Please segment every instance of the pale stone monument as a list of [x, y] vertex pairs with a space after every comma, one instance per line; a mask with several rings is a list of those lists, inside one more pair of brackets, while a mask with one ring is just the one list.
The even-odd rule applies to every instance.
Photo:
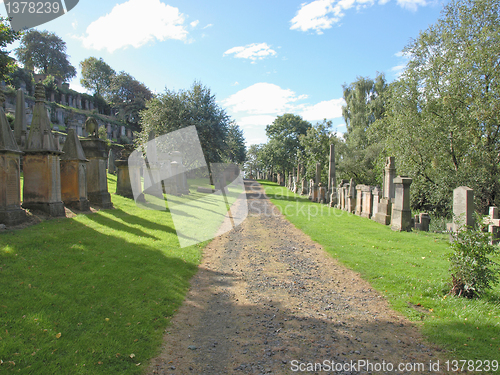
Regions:
[[372, 187], [367, 185], [363, 185], [361, 190], [362, 198], [361, 216], [367, 218], [371, 218], [373, 210], [372, 195]]
[[337, 205], [336, 179], [336, 175], [335, 154], [335, 145], [331, 143], [330, 148], [329, 173], [328, 189], [328, 193], [330, 197], [330, 206], [333, 207]]
[[363, 196], [362, 193], [362, 188], [366, 185], [357, 185], [356, 188], [356, 198], [355, 215], [360, 216], [361, 216], [362, 208], [362, 200]]
[[25, 151], [23, 169], [24, 174], [23, 197], [23, 208], [40, 210], [52, 216], [65, 216], [64, 206], [61, 196], [60, 159], [61, 151], [59, 151], [50, 127], [50, 121], [45, 106], [45, 89], [42, 83], [38, 83], [35, 87], [35, 97], [36, 101], [33, 112], [33, 117]]
[[108, 163], [107, 161], [108, 167], [108, 173], [113, 175], [116, 174], [116, 168], [115, 161], [115, 157], [112, 149], [110, 149], [108, 153]]
[[355, 209], [356, 201], [356, 185], [354, 181], [354, 179], [350, 179], [348, 187], [346, 197], [347, 199], [346, 210], [351, 213], [354, 213]]
[[9, 225], [15, 225], [24, 221], [26, 217], [25, 211], [21, 209], [20, 194], [20, 158], [22, 153], [16, 141], [3, 109], [3, 104], [5, 97], [2, 90], [0, 92], [0, 224]]
[[378, 212], [378, 208], [380, 199], [381, 191], [379, 187], [377, 186], [372, 189], [372, 213], [371, 217], [373, 220]]
[[63, 147], [63, 154], [60, 161], [61, 171], [61, 195], [65, 206], [75, 208], [81, 211], [88, 211], [90, 206], [87, 197], [87, 161], [79, 139], [76, 133], [75, 129], [68, 129], [66, 140]]
[[110, 195], [108, 191], [106, 165], [107, 155], [106, 142], [98, 138], [98, 125], [96, 120], [92, 117], [88, 117], [85, 123], [86, 132], [91, 136], [81, 140], [81, 144], [86, 157], [89, 161], [87, 167], [87, 187], [88, 199], [91, 203], [106, 209], [113, 208]]
[[453, 225], [452, 229], [455, 233], [460, 227], [474, 226], [474, 219], [473, 215], [474, 211], [474, 194], [473, 189], [465, 186], [461, 186], [453, 190]]
[[395, 188], [395, 195], [391, 218], [391, 229], [397, 231], [408, 231], [412, 230], [410, 200], [410, 186], [412, 182], [412, 178], [398, 176], [393, 180]]

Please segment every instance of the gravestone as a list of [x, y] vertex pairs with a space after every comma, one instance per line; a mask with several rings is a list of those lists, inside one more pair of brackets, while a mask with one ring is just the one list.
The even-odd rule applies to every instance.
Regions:
[[377, 210], [377, 214], [374, 216], [374, 220], [384, 225], [388, 225], [391, 223], [392, 205], [392, 201], [395, 195], [395, 190], [393, 181], [395, 176], [395, 157], [387, 157], [384, 169], [383, 176], [382, 198], [380, 199]]
[[498, 211], [498, 207], [493, 206], [489, 206], [489, 214], [487, 218], [485, 218], [484, 225], [485, 223], [488, 227], [488, 231], [491, 235], [490, 244], [494, 245], [498, 243], [500, 239], [500, 221]]
[[317, 199], [318, 203], [324, 203], [326, 202], [327, 188], [323, 186], [322, 187], [322, 183], [319, 183], [318, 186], [318, 197]]
[[45, 89], [42, 83], [38, 83], [35, 87], [35, 96], [36, 102], [33, 111], [33, 117], [29, 134], [25, 150], [23, 165], [24, 179], [23, 190], [23, 202], [22, 207], [28, 209], [36, 209], [44, 212], [52, 216], [65, 216], [64, 205], [62, 201], [61, 194], [60, 159], [61, 151], [59, 151], [50, 127], [50, 121], [45, 106]]
[[474, 226], [474, 219], [473, 215], [474, 211], [474, 194], [473, 189], [465, 186], [461, 186], [453, 190], [453, 224], [452, 229], [454, 232], [458, 231], [461, 227]]
[[351, 179], [348, 186], [347, 191], [347, 199], [346, 210], [351, 213], [355, 212], [356, 198], [356, 185], [354, 181], [354, 179]]
[[27, 139], [27, 128], [26, 107], [24, 95], [24, 91], [22, 89], [18, 89], [16, 99], [16, 108], [14, 124], [14, 137], [16, 142], [21, 150], [24, 149]]
[[3, 104], [5, 97], [2, 90], [0, 93], [0, 224], [9, 225], [15, 225], [21, 223], [26, 219], [26, 215], [25, 211], [21, 209], [20, 194], [20, 158], [22, 154], [11, 129], [3, 109]]
[[431, 219], [428, 213], [419, 213], [421, 214], [414, 215], [414, 229], [422, 231], [429, 231], [429, 226]]
[[63, 154], [60, 161], [61, 173], [61, 196], [64, 203], [67, 207], [75, 208], [81, 211], [88, 211], [90, 207], [87, 197], [87, 161], [79, 139], [76, 133], [75, 129], [68, 129], [66, 140], [63, 147]]
[[362, 198], [361, 216], [367, 218], [371, 218], [373, 209], [372, 192], [372, 187], [367, 185], [363, 185], [361, 190]]
[[335, 145], [331, 143], [330, 148], [329, 173], [328, 192], [330, 196], [330, 206], [333, 207], [337, 205], [336, 179], [336, 175], [335, 154]]
[[391, 222], [391, 229], [395, 231], [408, 231], [412, 230], [410, 200], [410, 186], [413, 179], [406, 177], [399, 176], [394, 179], [395, 193], [394, 203], [392, 207]]
[[115, 158], [114, 153], [112, 149], [110, 149], [108, 153], [108, 173], [113, 175], [116, 174]]
[[301, 183], [301, 190], [300, 195], [306, 195], [308, 194], [306, 180], [305, 178], [302, 178]]
[[363, 196], [362, 193], [362, 188], [366, 185], [357, 185], [356, 188], [356, 198], [355, 215], [360, 216], [361, 216], [362, 208], [362, 200]]
[[377, 186], [372, 189], [372, 213], [371, 218], [374, 220], [378, 212], [378, 208], [380, 200], [381, 191], [379, 187]]
[[89, 161], [87, 165], [87, 187], [88, 199], [91, 203], [106, 209], [113, 208], [110, 195], [108, 190], [106, 166], [107, 156], [107, 149], [106, 142], [98, 138], [98, 125], [96, 120], [92, 117], [88, 117], [85, 123], [85, 127], [86, 131], [90, 136], [81, 140], [81, 144], [86, 157]]

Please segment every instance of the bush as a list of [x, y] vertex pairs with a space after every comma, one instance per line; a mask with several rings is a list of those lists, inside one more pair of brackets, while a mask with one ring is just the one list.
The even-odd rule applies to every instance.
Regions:
[[453, 251], [449, 258], [450, 262], [450, 269], [452, 280], [451, 294], [471, 298], [478, 297], [499, 281], [499, 273], [500, 269], [498, 264], [490, 259], [487, 255], [494, 255], [498, 254], [498, 248], [490, 243], [491, 234], [483, 232], [484, 228], [482, 218], [478, 217], [474, 228], [469, 227], [465, 228], [461, 228], [456, 232], [452, 234], [453, 240], [451, 247]]

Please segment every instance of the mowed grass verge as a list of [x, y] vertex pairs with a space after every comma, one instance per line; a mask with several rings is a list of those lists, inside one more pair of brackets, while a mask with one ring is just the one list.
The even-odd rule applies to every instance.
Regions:
[[[158, 353], [164, 331], [176, 309], [183, 301], [191, 278], [197, 269], [204, 243], [180, 249], [170, 212], [138, 209], [133, 200], [111, 194], [115, 209], [68, 218], [50, 220], [22, 230], [0, 233], [0, 361], [0, 373], [33, 374], [141, 374], [152, 356]], [[109, 192], [116, 191], [116, 176], [108, 175]]]
[[393, 232], [389, 226], [384, 226], [366, 218], [359, 217], [337, 209], [310, 202], [307, 198], [294, 194], [287, 189], [266, 181], [259, 181], [265, 189], [266, 194], [288, 220], [321, 245], [330, 255], [357, 272], [377, 290], [387, 298], [393, 308], [417, 323], [428, 340], [447, 350], [449, 358], [460, 360], [500, 360], [500, 286], [496, 286], [491, 292], [476, 300], [465, 299], [448, 295], [450, 278], [448, 257], [451, 252], [448, 235], [423, 232]]

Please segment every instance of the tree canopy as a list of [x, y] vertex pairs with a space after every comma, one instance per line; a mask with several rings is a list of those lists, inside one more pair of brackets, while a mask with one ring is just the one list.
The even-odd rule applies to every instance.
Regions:
[[445, 6], [441, 20], [421, 33], [404, 51], [411, 58], [403, 75], [392, 87], [385, 126], [389, 151], [397, 157], [398, 172], [408, 174], [415, 179], [412, 185], [413, 203], [415, 207], [442, 212], [451, 210], [452, 189], [464, 184], [474, 189], [478, 208], [483, 212], [487, 206], [500, 203], [499, 167], [500, 145], [500, 17], [500, 4], [498, 0], [453, 0]]
[[100, 96], [105, 96], [105, 94], [109, 92], [112, 80], [116, 73], [102, 58], [89, 57], [81, 62], [80, 63], [81, 72], [82, 78], [80, 82], [85, 88]]
[[7, 46], [16, 40], [20, 39], [21, 35], [19, 32], [15, 32], [10, 26], [7, 18], [0, 17], [0, 80], [5, 80], [8, 74], [13, 72], [16, 66], [15, 61], [9, 55], [9, 51], [5, 50]]
[[34, 71], [35, 68], [40, 70], [43, 74], [56, 76], [66, 81], [77, 75], [76, 70], [70, 63], [66, 51], [66, 43], [54, 33], [46, 31], [39, 31], [32, 29], [22, 35], [20, 47], [16, 49], [16, 55], [19, 61], [23, 64], [25, 68]]

